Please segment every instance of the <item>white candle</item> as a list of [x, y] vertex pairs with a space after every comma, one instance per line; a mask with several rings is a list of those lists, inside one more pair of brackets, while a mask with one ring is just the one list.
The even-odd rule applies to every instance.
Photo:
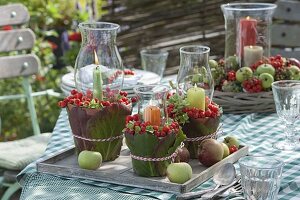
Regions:
[[244, 49], [244, 66], [249, 67], [256, 63], [258, 61], [262, 59], [263, 57], [263, 48], [260, 46], [245, 46]]

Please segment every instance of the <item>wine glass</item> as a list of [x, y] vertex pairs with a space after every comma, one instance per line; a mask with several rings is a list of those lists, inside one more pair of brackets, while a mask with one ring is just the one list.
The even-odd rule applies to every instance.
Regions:
[[295, 136], [295, 127], [294, 125], [300, 117], [300, 81], [294, 80], [283, 80], [281, 81], [277, 81], [272, 84], [272, 88], [274, 97], [275, 104], [277, 113], [279, 117], [285, 125], [285, 140], [273, 144], [274, 148], [282, 150], [293, 150], [297, 147], [297, 142]]

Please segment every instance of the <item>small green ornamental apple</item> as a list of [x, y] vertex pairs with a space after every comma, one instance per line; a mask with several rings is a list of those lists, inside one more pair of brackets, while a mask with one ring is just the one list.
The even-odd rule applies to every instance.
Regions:
[[212, 59], [211, 60], [210, 58], [209, 63], [210, 68], [217, 68], [218, 66], [218, 62]]
[[226, 67], [233, 70], [237, 70], [239, 66], [238, 61], [238, 57], [236, 56], [229, 56], [225, 61], [225, 63]]
[[287, 68], [289, 76], [291, 80], [300, 80], [300, 70], [297, 66], [293, 65], [291, 65], [291, 66]]
[[230, 153], [229, 148], [225, 143], [222, 143], [223, 148], [224, 152], [223, 155], [223, 159], [227, 157]]
[[238, 148], [239, 148], [239, 143], [238, 139], [234, 136], [227, 136], [226, 138], [225, 136], [223, 143], [225, 143], [229, 148], [234, 145]]
[[192, 170], [191, 166], [187, 163], [183, 162], [178, 162], [180, 163], [171, 163], [167, 168], [167, 176], [170, 181], [171, 182], [175, 183], [182, 184], [191, 179], [192, 175]]
[[251, 68], [249, 67], [244, 67], [240, 68], [237, 72], [236, 70], [236, 80], [240, 82], [242, 82], [252, 77], [253, 76], [253, 72]]
[[272, 65], [268, 64], [263, 64], [259, 65], [256, 71], [258, 74], [259, 75], [263, 73], [268, 73], [274, 77], [275, 75], [275, 69]]
[[102, 157], [101, 153], [97, 152], [84, 150], [85, 151], [80, 152], [79, 156], [78, 157], [78, 161], [79, 167], [83, 169], [94, 170], [98, 169], [101, 166], [102, 162]]
[[272, 84], [274, 81], [274, 79], [272, 75], [268, 73], [263, 73], [259, 75], [259, 78], [262, 82], [262, 87], [265, 89], [271, 88]]

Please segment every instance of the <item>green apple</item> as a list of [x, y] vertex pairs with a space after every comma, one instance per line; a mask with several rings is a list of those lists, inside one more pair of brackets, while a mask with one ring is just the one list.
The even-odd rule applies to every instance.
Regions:
[[262, 82], [262, 87], [265, 89], [271, 88], [272, 84], [274, 81], [274, 79], [272, 75], [268, 73], [263, 73], [259, 75], [259, 78]]
[[226, 58], [225, 63], [226, 68], [228, 68], [232, 70], [237, 70], [239, 68], [238, 57], [236, 56], [228, 56], [230, 57]]
[[300, 71], [299, 67], [298, 67], [295, 65], [291, 65], [291, 66], [287, 68], [288, 73], [290, 77], [290, 79], [295, 80], [300, 80]]
[[253, 76], [253, 72], [251, 68], [249, 67], [244, 67], [240, 68], [240, 69], [236, 71], [236, 80], [240, 82], [242, 82], [252, 77]]
[[167, 176], [170, 181], [171, 182], [175, 183], [182, 184], [191, 179], [192, 175], [192, 170], [191, 166], [187, 163], [183, 162], [178, 162], [180, 163], [171, 163], [167, 168]]
[[259, 65], [256, 71], [258, 74], [259, 75], [263, 73], [268, 73], [272, 75], [274, 78], [275, 74], [275, 69], [272, 65], [268, 64], [262, 64], [260, 65]]
[[78, 157], [78, 161], [79, 167], [83, 169], [94, 170], [98, 169], [101, 166], [102, 162], [102, 157], [101, 153], [97, 152], [84, 150], [85, 151], [81, 151]]
[[229, 155], [230, 154], [229, 147], [224, 143], [222, 143], [223, 148], [224, 152], [223, 155], [223, 159]]
[[209, 61], [209, 67], [212, 68], [217, 68], [218, 66], [218, 62], [212, 59], [210, 60]]
[[226, 138], [225, 136], [223, 143], [225, 143], [229, 148], [234, 145], [238, 148], [239, 148], [239, 140], [234, 136], [227, 136]]

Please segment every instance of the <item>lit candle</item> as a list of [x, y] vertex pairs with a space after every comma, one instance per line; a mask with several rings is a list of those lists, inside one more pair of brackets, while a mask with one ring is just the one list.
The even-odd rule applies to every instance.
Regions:
[[161, 122], [161, 117], [160, 108], [158, 106], [151, 105], [147, 106], [144, 110], [144, 120], [145, 122], [149, 121], [151, 125], [153, 125], [160, 126]]
[[96, 65], [93, 70], [93, 96], [94, 98], [98, 98], [100, 101], [103, 100], [103, 95], [102, 82], [102, 78], [101, 65], [100, 67], [96, 51], [94, 50], [95, 61], [95, 65]]
[[263, 56], [263, 48], [260, 46], [245, 46], [244, 49], [244, 66], [250, 67], [251, 66], [257, 62], [257, 61], [262, 60]]
[[238, 32], [238, 40], [239, 40], [237, 44], [240, 44], [238, 45], [237, 46], [237, 55], [240, 55], [238, 56], [243, 57], [244, 54], [243, 49], [244, 51], [244, 46], [248, 46], [252, 45], [253, 47], [256, 43], [257, 35], [257, 20], [249, 17], [248, 15], [248, 17], [240, 19], [239, 23]]
[[188, 88], [187, 95], [187, 102], [189, 103], [189, 107], [194, 107], [200, 109], [204, 111], [205, 109], [205, 90], [202, 88], [200, 88], [195, 85], [195, 86], [189, 89]]

